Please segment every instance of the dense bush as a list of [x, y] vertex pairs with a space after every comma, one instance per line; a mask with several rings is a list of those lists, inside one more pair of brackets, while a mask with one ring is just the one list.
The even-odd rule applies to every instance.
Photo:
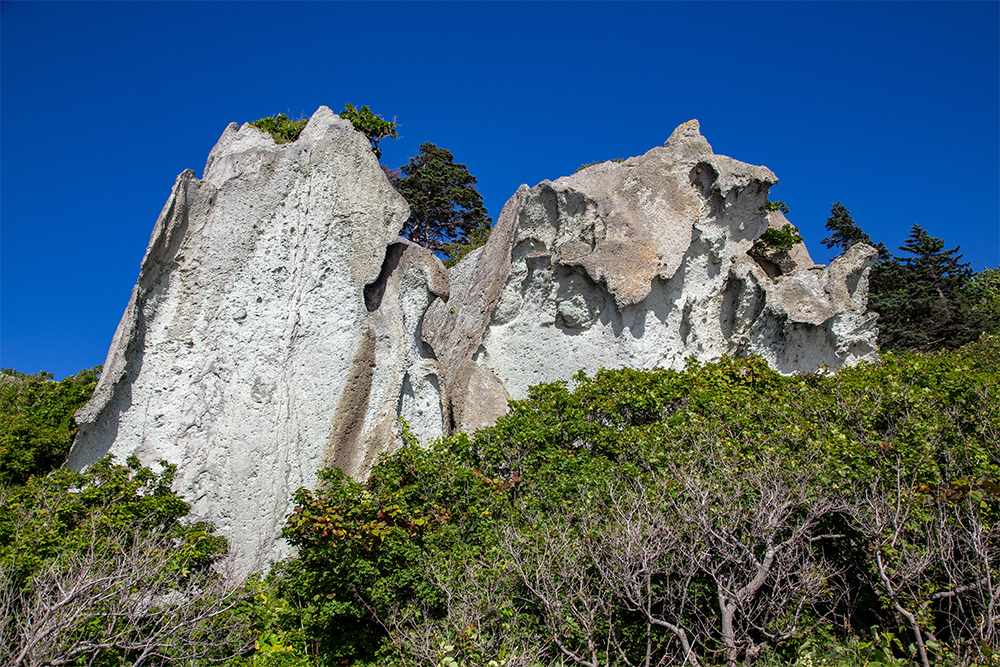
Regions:
[[102, 460], [83, 473], [61, 470], [0, 489], [0, 662], [12, 664], [228, 664], [232, 667], [266, 667], [345, 664], [390, 666], [693, 665], [1000, 665], [996, 610], [1000, 604], [1000, 337], [987, 335], [954, 352], [884, 354], [880, 361], [833, 373], [782, 377], [757, 358], [690, 364], [685, 371], [618, 369], [535, 387], [490, 429], [405, 447], [380, 462], [364, 484], [327, 470], [317, 490], [300, 490], [284, 533], [299, 553], [274, 567], [265, 583], [220, 575], [226, 544], [209, 525], [186, 522], [188, 506], [170, 490], [174, 472]]
[[779, 229], [773, 228], [768, 228], [752, 247], [751, 252], [758, 253], [770, 250], [774, 250], [786, 252], [790, 250], [795, 244], [800, 243], [804, 240], [797, 227], [787, 223]]
[[261, 130], [269, 133], [277, 144], [290, 143], [296, 141], [308, 123], [309, 118], [303, 118], [296, 120], [289, 119], [286, 114], [282, 113], [272, 117], [261, 118], [249, 124]]
[[370, 142], [372, 150], [377, 159], [381, 157], [381, 150], [378, 143], [386, 137], [397, 138], [397, 125], [395, 121], [387, 121], [371, 111], [367, 105], [356, 109], [351, 103], [346, 103], [344, 109], [338, 114], [342, 119], [349, 120], [356, 129], [364, 134]]
[[9, 369], [0, 370], [0, 485], [24, 484], [31, 475], [44, 475], [62, 464], [68, 453], [77, 430], [73, 414], [91, 398], [102, 368], [98, 366], [56, 382], [50, 373], [41, 372], [35, 375], [29, 375]]
[[363, 485], [331, 472], [318, 492], [302, 492], [285, 532], [300, 552], [288, 565], [288, 591], [320, 664], [373, 660], [382, 664], [546, 665], [787, 663], [842, 657], [840, 664], [893, 664], [889, 659], [957, 664], [986, 663], [998, 648], [996, 621], [1000, 496], [1000, 411], [996, 337], [986, 337], [956, 353], [885, 355], [882, 361], [828, 375], [779, 376], [758, 359], [692, 365], [684, 372], [618, 370], [577, 377], [572, 391], [565, 382], [536, 387], [491, 429], [450, 437], [425, 448], [409, 446], [384, 460]]
[[0, 663], [12, 665], [84, 664], [88, 665], [153, 664], [223, 660], [244, 653], [252, 643], [253, 599], [259, 588], [221, 567], [227, 544], [209, 524], [184, 522], [189, 506], [170, 490], [175, 468], [166, 465], [159, 474], [131, 459], [122, 467], [107, 457], [80, 473], [62, 469], [46, 477], [32, 476], [25, 485], [0, 487]]

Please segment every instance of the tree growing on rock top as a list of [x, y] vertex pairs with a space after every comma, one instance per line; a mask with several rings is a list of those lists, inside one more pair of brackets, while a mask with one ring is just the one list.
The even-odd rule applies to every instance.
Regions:
[[839, 247], [841, 254], [845, 252], [853, 245], [859, 242], [863, 242], [876, 248], [880, 254], [880, 258], [887, 258], [890, 254], [882, 242], [875, 243], [855, 222], [848, 209], [840, 201], [831, 205], [831, 214], [824, 226], [832, 234], [821, 241], [828, 248]]
[[470, 247], [484, 243], [493, 222], [483, 204], [482, 197], [476, 188], [477, 180], [468, 170], [465, 164], [456, 163], [451, 152], [428, 142], [420, 145], [420, 153], [400, 168], [401, 175], [395, 182], [396, 187], [410, 205], [411, 215], [404, 225], [401, 235], [435, 252], [445, 254], [450, 264], [460, 258]]
[[351, 122], [355, 129], [365, 134], [370, 141], [373, 152], [377, 158], [381, 158], [380, 140], [387, 137], [395, 138], [398, 136], [395, 118], [391, 121], [387, 121], [371, 111], [367, 105], [356, 109], [351, 103], [346, 103], [344, 109], [338, 114], [341, 118]]
[[293, 121], [286, 114], [282, 113], [275, 116], [258, 119], [249, 124], [269, 133], [277, 144], [291, 143], [297, 140], [307, 124], [309, 119], [304, 117]]

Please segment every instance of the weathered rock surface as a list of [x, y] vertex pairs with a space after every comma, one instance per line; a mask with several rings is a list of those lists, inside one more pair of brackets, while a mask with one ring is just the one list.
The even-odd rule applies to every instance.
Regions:
[[201, 181], [189, 170], [180, 175], [154, 229], [130, 301], [116, 333], [95, 396], [77, 415], [80, 430], [66, 465], [79, 469], [111, 451], [121, 459], [135, 452], [146, 465], [162, 458], [179, 465], [176, 487], [192, 504], [192, 514], [213, 521], [236, 549], [251, 557], [258, 547], [271, 557], [295, 489], [315, 486], [317, 470], [336, 463], [356, 477], [364, 477], [376, 456], [395, 442], [397, 414], [408, 418], [416, 433], [425, 439], [442, 433], [446, 411], [440, 367], [421, 345], [420, 320], [434, 296], [447, 296], [447, 274], [437, 258], [397, 236], [409, 212], [406, 203], [386, 179], [362, 134], [321, 106], [296, 142], [277, 146], [270, 136], [248, 125], [229, 125], [210, 155]]
[[787, 220], [764, 210], [769, 188], [778, 180], [770, 170], [714, 154], [693, 120], [678, 127], [664, 145], [619, 164], [607, 162], [532, 188], [522, 186], [504, 208], [487, 244], [450, 270], [452, 297], [446, 306], [435, 302], [424, 319], [424, 335], [445, 370], [453, 430], [472, 430], [493, 422], [506, 408], [506, 397], [523, 398], [532, 384], [570, 379], [579, 369], [593, 374], [599, 367], [682, 368], [688, 357], [709, 361], [724, 355], [759, 354], [782, 373], [840, 367], [876, 355], [874, 316], [866, 313], [868, 271], [876, 251], [859, 245], [827, 268], [814, 266], [803, 244], [770, 259], [752, 259], [747, 252], [770, 224], [780, 228]]
[[607, 162], [562, 179], [519, 189], [504, 208], [488, 242], [447, 273], [434, 254], [397, 236], [409, 212], [405, 202], [388, 182], [362, 134], [322, 106], [295, 143], [280, 145], [252, 126], [229, 126], [210, 155], [201, 181], [190, 170], [180, 174], [155, 228], [93, 399], [76, 414], [80, 430], [66, 465], [80, 469], [111, 451], [121, 459], [134, 453], [146, 464], [162, 459], [178, 464], [177, 488], [192, 504], [192, 515], [213, 521], [249, 565], [256, 554], [274, 558], [284, 551], [278, 537], [297, 487], [316, 487], [318, 469], [334, 465], [361, 480], [380, 454], [398, 446], [400, 417], [423, 442], [450, 431], [483, 429], [507, 409], [508, 399], [525, 397], [529, 386], [607, 367], [683, 367], [685, 360], [760, 354], [781, 373], [840, 367], [876, 355], [874, 316], [865, 312], [868, 272], [876, 250], [858, 244], [828, 267], [814, 265], [802, 243], [786, 251], [748, 251], [769, 226], [782, 228], [785, 216], [764, 210], [769, 187], [778, 181], [770, 170], [714, 154], [694, 120], [677, 128], [665, 145], [619, 164]]

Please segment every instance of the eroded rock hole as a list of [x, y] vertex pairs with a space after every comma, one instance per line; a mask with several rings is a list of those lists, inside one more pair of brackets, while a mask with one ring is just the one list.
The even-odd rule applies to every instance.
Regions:
[[692, 186], [698, 188], [704, 198], [709, 199], [712, 187], [718, 178], [718, 173], [712, 165], [706, 162], [699, 162], [689, 173], [689, 179]]
[[363, 291], [366, 308], [368, 312], [373, 312], [380, 307], [388, 279], [396, 267], [405, 247], [404, 243], [394, 243], [387, 246], [386, 253], [379, 275], [375, 281], [366, 285]]

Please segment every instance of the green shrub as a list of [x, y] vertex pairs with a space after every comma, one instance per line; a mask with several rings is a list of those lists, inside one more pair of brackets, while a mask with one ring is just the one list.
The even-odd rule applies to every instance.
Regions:
[[770, 250], [782, 252], [788, 252], [795, 244], [803, 242], [803, 238], [799, 233], [798, 228], [793, 225], [787, 223], [780, 229], [768, 228], [757, 241], [753, 244], [751, 251], [756, 253], [763, 252]]
[[42, 372], [35, 375], [28, 375], [9, 369], [0, 370], [0, 486], [24, 484], [31, 475], [44, 475], [64, 463], [77, 430], [73, 414], [92, 397], [102, 368], [98, 366], [56, 382], [50, 373]]
[[789, 213], [789, 209], [786, 203], [782, 200], [774, 201], [767, 199], [765, 203], [765, 209], [768, 211], [780, 211], [787, 216]]
[[372, 112], [367, 105], [356, 109], [351, 103], [346, 103], [343, 111], [338, 114], [342, 119], [349, 120], [356, 129], [365, 134], [371, 143], [371, 147], [377, 158], [381, 158], [381, 150], [378, 145], [381, 139], [388, 137], [397, 138], [397, 125], [394, 121], [387, 121]]
[[250, 123], [252, 126], [269, 133], [277, 144], [291, 143], [298, 139], [300, 134], [308, 123], [309, 118], [303, 118], [296, 120], [291, 120], [283, 113], [275, 116], [259, 119]]
[[[765, 654], [805, 666], [822, 638], [848, 647], [871, 665], [915, 656], [914, 629], [899, 620], [894, 604], [916, 612], [921, 636], [940, 638], [925, 643], [934, 660], [946, 654], [985, 659], [975, 629], [935, 600], [954, 588], [967, 559], [942, 555], [939, 527], [956, 541], [979, 539], [997, 554], [1000, 501], [998, 338], [985, 336], [975, 344], [953, 353], [885, 355], [881, 361], [827, 374], [782, 377], [757, 358], [690, 364], [685, 371], [618, 369], [535, 387], [491, 428], [418, 447], [410, 445], [381, 461], [365, 485], [327, 471], [321, 491], [302, 491], [284, 533], [299, 549], [287, 590], [301, 603], [299, 625], [317, 644], [320, 665], [361, 659], [385, 665], [454, 662], [470, 665], [505, 664], [514, 659], [555, 665], [565, 653], [604, 647], [589, 662], [614, 663], [617, 650], [637, 665], [650, 650], [654, 663], [684, 660], [676, 636], [646, 621], [644, 608], [685, 627], [702, 664], [721, 664], [729, 653], [740, 663]], [[748, 552], [762, 558], [773, 538], [795, 536], [780, 568], [765, 574], [766, 585], [741, 601], [732, 621], [740, 640], [731, 642], [719, 633], [722, 595], [752, 581]], [[621, 564], [643, 563], [636, 550], [652, 544], [673, 544], [650, 562], [649, 606], [630, 602]], [[916, 499], [902, 520], [915, 528], [896, 532], [902, 551], [887, 549], [885, 528], [872, 512], [899, 497]], [[875, 553], [889, 563], [892, 582], [908, 567], [905, 554], [919, 554], [923, 569], [890, 591], [876, 572]], [[982, 609], [980, 594], [962, 589], [964, 609]], [[753, 629], [758, 621], [771, 630], [771, 640]], [[657, 526], [673, 526], [669, 542]], [[893, 631], [903, 644], [882, 641]], [[776, 507], [790, 508], [774, 520]], [[751, 649], [751, 639], [769, 650]]]
[[246, 581], [231, 571], [222, 575], [213, 569], [226, 551], [226, 542], [210, 524], [184, 522], [189, 506], [170, 489], [175, 467], [165, 465], [159, 474], [131, 459], [125, 466], [115, 464], [109, 455], [79, 474], [62, 468], [45, 477], [31, 476], [26, 485], [0, 488], [0, 638], [0, 664], [76, 664], [99, 665], [217, 662], [244, 653], [253, 644], [251, 602], [259, 589], [256, 580]]

